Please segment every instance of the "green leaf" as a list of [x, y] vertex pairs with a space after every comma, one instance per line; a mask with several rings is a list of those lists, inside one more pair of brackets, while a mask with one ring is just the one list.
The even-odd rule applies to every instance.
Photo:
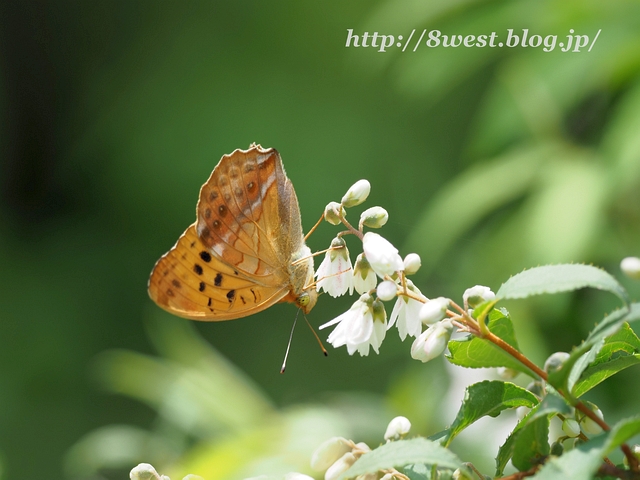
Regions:
[[[566, 392], [572, 391], [569, 387], [574, 380], [580, 377], [583, 371], [595, 358], [606, 338], [616, 333], [626, 321], [634, 321], [640, 318], [640, 304], [634, 303], [627, 308], [623, 308], [610, 314], [592, 331], [584, 342], [570, 352], [570, 356], [560, 369], [550, 374], [548, 378], [548, 383], [557, 389]], [[582, 361], [580, 358], [589, 353], [588, 357]]]
[[505, 442], [500, 448], [496, 460], [496, 477], [501, 476], [508, 462], [514, 454], [517, 448], [522, 449], [522, 445], [517, 443], [519, 437], [528, 425], [541, 419], [546, 419], [547, 425], [550, 418], [558, 413], [567, 415], [571, 413], [571, 409], [567, 403], [559, 396], [555, 394], [547, 394], [540, 403], [533, 408], [527, 415], [520, 420]]
[[640, 340], [628, 324], [624, 324], [622, 329], [607, 339], [594, 360], [583, 370], [580, 378], [573, 387], [572, 392], [574, 396], [579, 397], [590, 390], [603, 381], [618, 372], [629, 367], [640, 363]]
[[[450, 354], [447, 358], [453, 364], [469, 368], [500, 367], [508, 367], [535, 377], [530, 370], [511, 356], [487, 340], [472, 336], [463, 340], [451, 340], [448, 345]], [[488, 326], [489, 330], [514, 348], [519, 351], [519, 347], [516, 338], [512, 322], [506, 309], [500, 308], [490, 311]]]
[[610, 431], [597, 436], [560, 457], [552, 457], [533, 478], [540, 480], [565, 480], [569, 477], [573, 480], [591, 480], [602, 463], [604, 457], [634, 436], [640, 433], [640, 417], [634, 417], [620, 421]]
[[371, 473], [390, 468], [399, 468], [411, 464], [437, 465], [438, 467], [452, 469], [463, 468], [463, 463], [455, 454], [435, 442], [422, 438], [395, 441], [385, 444], [362, 456], [345, 472], [339, 478], [343, 480], [367, 473]]
[[617, 332], [624, 322], [630, 323], [640, 319], [640, 303], [631, 303], [628, 307], [615, 311], [607, 316], [603, 321], [599, 323], [589, 335], [586, 341], [595, 343], [595, 341], [605, 338]]
[[628, 295], [626, 291], [613, 276], [601, 269], [593, 266], [580, 264], [562, 264], [560, 265], [547, 265], [526, 270], [508, 279], [499, 289], [496, 296], [502, 299], [512, 299], [525, 298], [535, 295], [548, 294], [571, 291], [587, 287], [608, 291], [622, 299], [625, 304], [629, 303]]
[[503, 410], [523, 406], [532, 407], [538, 403], [537, 397], [527, 390], [512, 383], [499, 381], [483, 381], [467, 387], [463, 403], [453, 423], [446, 432], [446, 436], [443, 440], [444, 445], [448, 445], [462, 430], [481, 418], [488, 415], [492, 417], [498, 416]]
[[520, 433], [516, 438], [512, 460], [513, 465], [521, 471], [524, 471], [529, 469], [542, 458], [549, 454], [550, 448], [548, 441], [549, 433], [549, 417], [545, 416], [536, 419], [528, 423], [525, 427], [521, 429]]

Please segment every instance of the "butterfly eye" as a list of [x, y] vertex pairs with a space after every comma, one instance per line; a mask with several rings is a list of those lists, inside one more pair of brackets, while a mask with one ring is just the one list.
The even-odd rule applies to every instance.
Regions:
[[310, 304], [310, 296], [308, 292], [303, 292], [297, 297], [296, 302], [296, 304], [300, 307], [304, 307]]

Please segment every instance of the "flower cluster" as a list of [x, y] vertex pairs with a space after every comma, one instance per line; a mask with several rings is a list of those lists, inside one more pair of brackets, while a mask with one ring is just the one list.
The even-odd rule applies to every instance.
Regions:
[[[324, 480], [336, 480], [354, 464], [359, 457], [371, 451], [368, 445], [362, 442], [357, 443], [342, 437], [333, 437], [320, 445], [312, 455], [311, 466], [314, 470], [325, 473]], [[411, 425], [407, 418], [400, 416], [392, 419], [386, 430], [384, 437], [387, 442], [403, 438], [409, 432]], [[408, 478], [394, 469], [360, 475], [355, 480], [402, 480]]]
[[[427, 299], [407, 276], [417, 273], [422, 263], [418, 254], [410, 253], [403, 259], [395, 246], [380, 234], [370, 231], [364, 232], [364, 228], [380, 228], [388, 221], [388, 213], [381, 207], [371, 207], [361, 214], [357, 229], [346, 220], [347, 210], [364, 202], [370, 193], [370, 183], [361, 179], [353, 185], [343, 197], [341, 202], [330, 202], [324, 210], [324, 219], [334, 225], [342, 224], [347, 227], [347, 231], [340, 232], [333, 241], [316, 273], [316, 288], [336, 297], [356, 291], [359, 297], [348, 311], [319, 327], [321, 329], [336, 325], [328, 340], [335, 348], [345, 346], [349, 354], [357, 353], [366, 356], [371, 347], [377, 354], [388, 329], [397, 327], [400, 338], [415, 337], [410, 353], [414, 359], [426, 362], [443, 353], [453, 332], [465, 324], [456, 321], [470, 315], [467, 311], [485, 301], [493, 300], [495, 296], [488, 287], [476, 286], [467, 290], [463, 296], [464, 310], [456, 314], [449, 310], [452, 301], [442, 297]], [[362, 241], [362, 251], [353, 265], [343, 236], [353, 234]], [[395, 301], [388, 320], [384, 302]]]

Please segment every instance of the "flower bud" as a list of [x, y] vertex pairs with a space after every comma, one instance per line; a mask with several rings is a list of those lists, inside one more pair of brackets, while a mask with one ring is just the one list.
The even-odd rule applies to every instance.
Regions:
[[620, 267], [623, 273], [630, 278], [640, 280], [640, 258], [636, 257], [625, 257], [621, 262]]
[[527, 385], [526, 389], [535, 395], [540, 398], [544, 395], [544, 389], [541, 381], [532, 381]]
[[562, 455], [564, 451], [564, 447], [562, 443], [557, 441], [556, 441], [551, 444], [550, 450], [550, 454], [556, 456], [560, 456]]
[[438, 297], [438, 298], [427, 301], [421, 308], [419, 312], [419, 317], [422, 323], [426, 325], [433, 325], [445, 318], [447, 309], [450, 303], [449, 299], [442, 297]]
[[397, 416], [391, 420], [387, 427], [384, 437], [387, 441], [393, 440], [397, 440], [405, 436], [409, 431], [411, 427], [411, 423], [406, 417], [402, 416]]
[[130, 471], [130, 480], [160, 480], [160, 476], [157, 472], [153, 466], [147, 463], [140, 463]]
[[349, 208], [360, 204], [364, 202], [368, 196], [370, 192], [370, 183], [366, 180], [363, 179], [358, 181], [352, 185], [343, 197], [341, 203], [345, 208]]
[[495, 294], [491, 291], [489, 287], [478, 285], [470, 288], [464, 291], [463, 297], [464, 303], [473, 308], [474, 308], [481, 304], [481, 303], [495, 299]]
[[371, 448], [364, 442], [360, 442], [356, 444], [355, 443], [355, 448], [353, 450], [354, 455], [357, 457], [361, 456], [362, 454], [367, 453], [371, 451]]
[[532, 409], [526, 406], [520, 406], [516, 408], [516, 417], [520, 420], [522, 420], [531, 410]]
[[[582, 417], [580, 420], [581, 427], [585, 434], [596, 435], [602, 432], [602, 427], [590, 418], [581, 413]], [[595, 413], [598, 418], [603, 419], [603, 414], [601, 410], [594, 404], [590, 402], [586, 402], [587, 406]]]
[[385, 280], [378, 285], [376, 291], [378, 298], [384, 301], [389, 301], [396, 297], [397, 291], [397, 286], [395, 282], [389, 280]]
[[580, 427], [578, 423], [575, 419], [570, 418], [566, 418], [562, 424], [562, 429], [565, 434], [570, 437], [574, 438], [580, 435]]
[[367, 232], [363, 238], [363, 249], [366, 257], [374, 271], [380, 276], [391, 275], [404, 268], [404, 264], [396, 249], [391, 243], [381, 236], [372, 232]]
[[337, 225], [341, 223], [341, 218], [339, 216], [346, 217], [346, 212], [341, 204], [334, 202], [330, 202], [325, 208], [324, 215], [324, 219], [328, 222], [333, 225]]
[[404, 264], [404, 271], [406, 275], [413, 275], [418, 271], [421, 266], [421, 259], [419, 255], [415, 253], [409, 253], [405, 258], [403, 262]]
[[353, 274], [353, 285], [355, 289], [359, 294], [363, 294], [375, 288], [377, 283], [377, 277], [363, 253], [358, 255], [355, 264]]
[[374, 206], [366, 210], [362, 213], [360, 218], [359, 227], [366, 226], [372, 228], [379, 228], [383, 226], [387, 223], [388, 219], [388, 215], [387, 211], [383, 208], [378, 206]]
[[341, 475], [343, 473], [351, 467], [356, 460], [356, 458], [351, 452], [347, 452], [340, 458], [328, 468], [325, 474], [325, 480], [337, 480]]
[[317, 471], [324, 471], [326, 470], [346, 453], [351, 451], [352, 447], [351, 442], [344, 438], [340, 437], [332, 437], [321, 444], [314, 452], [311, 459], [311, 468]]
[[548, 373], [552, 373], [557, 371], [561, 369], [562, 365], [567, 361], [570, 356], [568, 352], [555, 352], [546, 359], [544, 366], [544, 371]]
[[428, 328], [416, 338], [411, 347], [411, 354], [412, 358], [419, 360], [425, 363], [442, 354], [446, 347], [453, 331], [453, 325], [450, 320], [446, 319]]

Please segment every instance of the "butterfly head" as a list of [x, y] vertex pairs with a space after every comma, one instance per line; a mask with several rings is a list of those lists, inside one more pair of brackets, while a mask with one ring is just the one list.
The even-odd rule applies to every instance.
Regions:
[[300, 293], [297, 297], [295, 301], [296, 305], [306, 314], [310, 312], [315, 305], [317, 301], [318, 294], [315, 288], [311, 288]]

